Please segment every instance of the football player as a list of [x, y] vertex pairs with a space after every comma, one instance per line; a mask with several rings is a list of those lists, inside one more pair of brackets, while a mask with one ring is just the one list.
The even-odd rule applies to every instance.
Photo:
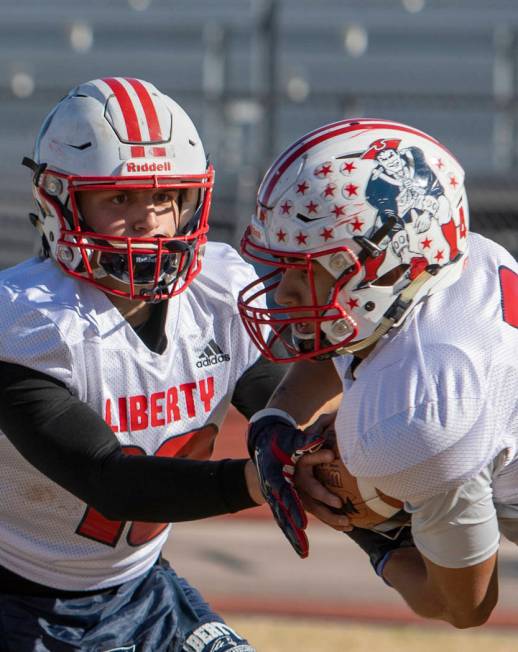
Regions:
[[[360, 119], [325, 125], [296, 141], [275, 161], [260, 186], [256, 213], [242, 240], [243, 251], [252, 259], [270, 267], [270, 272], [241, 291], [239, 310], [248, 332], [262, 353], [272, 360], [294, 363], [267, 407], [252, 418], [248, 443], [261, 476], [262, 490], [281, 528], [302, 558], [308, 554], [305, 508], [336, 529], [346, 531], [368, 554], [377, 574], [397, 590], [418, 615], [447, 621], [460, 629], [485, 623], [497, 601], [497, 555], [501, 533], [518, 544], [518, 265], [502, 246], [468, 230], [469, 215], [462, 166], [437, 139], [410, 126], [382, 120]], [[313, 476], [314, 465], [334, 458], [330, 450], [317, 450], [324, 440], [321, 426], [305, 431], [298, 429], [300, 406], [344, 392], [334, 422], [340, 456], [352, 474], [373, 483], [381, 492], [403, 501], [412, 523], [387, 535], [352, 527], [346, 516], [333, 513], [338, 502]], [[261, 329], [268, 323], [275, 336], [266, 341]], [[284, 344], [284, 355], [271, 348], [274, 342]], [[266, 308], [260, 303], [269, 291], [273, 297]], [[331, 430], [332, 417], [323, 425]]]
[[248, 417], [263, 406], [280, 376], [249, 341], [236, 309], [237, 288], [257, 278], [252, 268], [228, 245], [206, 241], [214, 174], [192, 121], [179, 105], [148, 82], [129, 78], [104, 78], [79, 85], [55, 106], [43, 122], [32, 158], [23, 161], [30, 168], [37, 212], [30, 217], [42, 238], [42, 254], [1, 273], [0, 402], [0, 481], [2, 497], [0, 532], [0, 650], [12, 652], [81, 650], [206, 652], [210, 650], [252, 652], [252, 647], [216, 615], [194, 587], [177, 575], [161, 555], [172, 522], [199, 519], [252, 507], [263, 502], [253, 462], [245, 459], [208, 461], [230, 402]]

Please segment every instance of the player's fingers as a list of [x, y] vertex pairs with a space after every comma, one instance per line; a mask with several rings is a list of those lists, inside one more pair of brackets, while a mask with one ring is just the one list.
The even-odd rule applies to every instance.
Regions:
[[301, 494], [301, 499], [307, 511], [311, 513], [320, 521], [336, 530], [344, 532], [353, 529], [347, 516], [335, 513], [325, 505], [304, 494]]
[[335, 453], [330, 449], [324, 448], [326, 449], [321, 449], [313, 453], [302, 456], [297, 462], [296, 470], [302, 467], [313, 467], [319, 464], [332, 462], [335, 458]]
[[324, 462], [330, 462], [334, 457], [329, 458], [329, 455], [324, 455], [324, 453], [331, 453], [331, 451], [320, 451], [308, 457], [315, 458], [312, 460], [305, 460], [301, 459], [295, 470], [294, 483], [299, 494], [304, 493], [314, 500], [334, 508], [338, 509], [342, 507], [342, 502], [340, 498], [331, 492], [314, 476], [313, 471], [314, 466]]
[[306, 535], [304, 531], [307, 526], [307, 516], [299, 496], [288, 484], [277, 494], [273, 505], [271, 505], [273, 513], [278, 525], [294, 549], [301, 558], [307, 557], [309, 553], [309, 543]]
[[306, 470], [295, 476], [295, 486], [300, 496], [304, 495], [319, 503], [323, 504], [330, 508], [338, 509], [342, 508], [342, 501], [339, 497], [332, 493]]

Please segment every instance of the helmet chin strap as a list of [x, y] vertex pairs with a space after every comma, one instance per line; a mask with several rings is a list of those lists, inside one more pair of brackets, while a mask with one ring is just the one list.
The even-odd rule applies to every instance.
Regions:
[[435, 276], [438, 270], [431, 271], [423, 270], [399, 295], [397, 299], [387, 311], [379, 324], [371, 335], [355, 343], [336, 349], [336, 352], [341, 355], [346, 354], [354, 354], [367, 348], [373, 345], [393, 327], [402, 317], [421, 288], [431, 277]]

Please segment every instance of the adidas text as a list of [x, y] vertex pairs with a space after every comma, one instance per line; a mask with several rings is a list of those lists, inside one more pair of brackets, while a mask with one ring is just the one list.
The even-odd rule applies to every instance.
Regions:
[[218, 354], [220, 355], [215, 355], [208, 357], [203, 358], [205, 359], [200, 360], [195, 364], [199, 368], [210, 366], [223, 362], [227, 362], [231, 359], [229, 354]]

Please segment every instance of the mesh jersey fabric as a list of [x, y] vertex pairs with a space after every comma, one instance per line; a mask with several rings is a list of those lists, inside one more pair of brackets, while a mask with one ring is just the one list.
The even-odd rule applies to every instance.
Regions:
[[382, 492], [405, 501], [418, 502], [458, 487], [475, 476], [502, 451], [506, 450], [506, 466], [516, 457], [518, 434], [518, 328], [504, 320], [500, 275], [501, 268], [509, 269], [517, 282], [518, 264], [505, 249], [482, 236], [471, 234], [467, 269], [457, 283], [422, 302], [400, 329], [394, 329], [379, 343], [374, 352], [357, 367], [353, 382], [346, 372], [351, 358], [337, 359], [336, 368], [344, 382], [344, 397], [337, 415], [336, 424], [338, 444], [341, 454], [352, 474], [370, 479]]
[[[110, 425], [121, 445], [138, 454], [163, 454], [167, 445], [167, 455], [194, 432], [199, 441], [196, 457], [208, 457], [239, 377], [258, 359], [259, 353], [247, 337], [236, 310], [236, 296], [241, 287], [256, 278], [255, 272], [230, 246], [218, 243], [207, 244], [202, 271], [187, 290], [170, 301], [166, 320], [167, 346], [161, 355], [148, 349], [103, 292], [63, 274], [52, 261], [32, 259], [0, 274], [0, 308], [3, 316], [0, 326], [0, 359], [41, 371], [63, 382], [75, 396], [89, 405]], [[154, 562], [167, 537], [169, 526], [146, 540], [136, 523], [107, 524], [83, 503], [32, 467], [0, 432], [0, 495], [0, 564], [18, 574], [45, 585], [66, 590], [90, 590], [118, 584], [144, 573]]]

